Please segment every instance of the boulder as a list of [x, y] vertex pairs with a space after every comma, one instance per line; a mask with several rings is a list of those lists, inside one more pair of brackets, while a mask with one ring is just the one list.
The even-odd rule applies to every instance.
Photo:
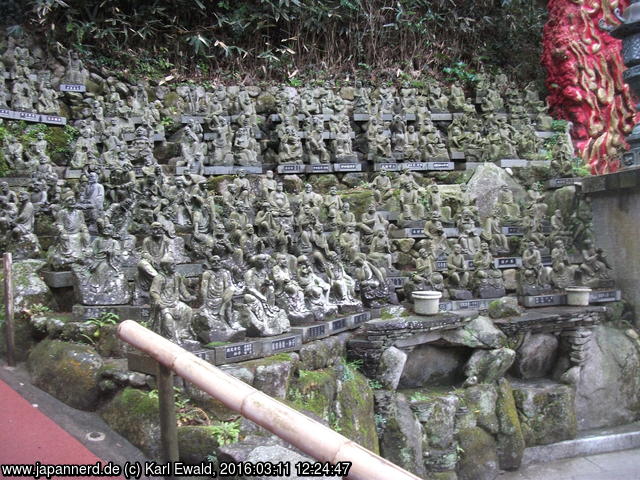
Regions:
[[400, 388], [418, 388], [426, 386], [447, 385], [453, 385], [460, 382], [463, 378], [463, 368], [470, 355], [470, 350], [465, 348], [447, 348], [425, 344], [417, 346], [408, 354], [399, 383]]
[[475, 414], [477, 426], [481, 427], [488, 432], [495, 435], [499, 429], [499, 422], [496, 413], [497, 394], [496, 387], [492, 384], [482, 384], [468, 387], [464, 391], [464, 402], [467, 408]]
[[502, 298], [491, 301], [488, 307], [488, 314], [492, 319], [496, 319], [519, 315], [525, 310], [519, 306], [517, 297], [502, 297]]
[[524, 439], [527, 447], [553, 443], [574, 438], [577, 432], [577, 426], [576, 413], [574, 407], [575, 393], [572, 387], [547, 380], [537, 380], [535, 381], [514, 381], [512, 385], [514, 398]]
[[131, 388], [126, 388], [114, 397], [104, 408], [101, 412], [101, 416], [108, 425], [145, 453], [151, 459], [160, 460], [162, 455], [160, 440], [160, 415], [158, 398], [150, 393]]
[[638, 342], [628, 337], [623, 330], [607, 326], [597, 326], [590, 341], [587, 358], [581, 369], [576, 390], [576, 412], [579, 430], [590, 429], [625, 424], [638, 419], [640, 415], [640, 355]]
[[218, 433], [215, 427], [209, 426], [179, 426], [177, 430], [178, 442], [178, 448], [181, 461], [190, 464], [196, 464], [207, 461], [209, 456], [216, 455], [216, 450], [219, 445], [218, 440]]
[[[251, 451], [245, 461], [252, 463], [270, 463], [275, 464], [287, 462], [290, 466], [290, 475], [285, 477], [279, 476], [276, 478], [287, 479], [302, 479], [310, 477], [297, 476], [296, 471], [296, 464], [303, 462], [315, 462], [315, 460], [304, 456], [282, 446], [275, 445], [271, 446], [260, 446]], [[273, 474], [272, 476], [253, 476], [241, 477], [241, 479], [252, 480], [264, 480], [274, 478]], [[335, 477], [318, 476], [320, 477], [313, 477], [328, 480]]]
[[503, 377], [512, 364], [515, 358], [515, 351], [505, 347], [492, 350], [476, 350], [467, 363], [465, 370], [465, 374], [467, 377], [467, 382], [471, 384], [480, 383], [492, 383]]
[[379, 447], [374, 414], [374, 395], [367, 378], [357, 371], [354, 370], [338, 379], [336, 397], [332, 407], [333, 411], [328, 419], [332, 427], [343, 435], [375, 453], [379, 453]]
[[500, 379], [497, 384], [497, 390], [498, 396], [496, 406], [496, 413], [499, 425], [499, 430], [497, 436], [497, 450], [500, 468], [504, 470], [515, 470], [520, 467], [525, 447], [525, 443], [516, 407], [511, 384], [505, 379]]
[[424, 439], [428, 447], [443, 450], [448, 448], [453, 445], [455, 432], [456, 420], [456, 414], [460, 401], [457, 395], [449, 394], [444, 394], [440, 393], [436, 390], [433, 392], [421, 390], [419, 395], [411, 398], [411, 407], [423, 428], [424, 434]]
[[65, 342], [57, 340], [44, 340], [34, 347], [28, 357], [28, 366], [32, 381], [36, 386], [72, 407], [84, 410], [92, 410], [96, 408], [100, 393], [99, 385], [100, 377], [99, 372], [103, 366], [103, 360], [92, 346]]
[[[15, 312], [19, 312], [34, 305], [40, 305], [48, 307], [52, 310], [56, 310], [57, 306], [52, 294], [45, 282], [40, 277], [38, 273], [47, 263], [43, 260], [21, 260], [13, 263], [14, 308]], [[0, 268], [0, 298], [4, 298], [4, 273]]]
[[514, 376], [524, 379], [528, 379], [545, 377], [553, 368], [556, 362], [558, 353], [558, 339], [555, 335], [546, 333], [541, 333], [537, 334], [530, 334], [526, 336], [523, 342], [516, 352], [516, 358], [512, 367], [511, 372]]
[[392, 390], [396, 390], [403, 372], [407, 358], [407, 353], [392, 346], [384, 351], [380, 358], [379, 371], [379, 375], [378, 377], [385, 388]]
[[467, 190], [471, 198], [475, 198], [480, 217], [485, 217], [489, 215], [497, 201], [500, 189], [503, 185], [507, 185], [512, 192], [516, 202], [525, 198], [526, 192], [522, 186], [502, 168], [492, 163], [484, 163], [476, 168], [473, 175], [467, 184]]
[[497, 447], [494, 438], [479, 427], [463, 429], [459, 431], [457, 436], [460, 447], [460, 459], [458, 465], [458, 480], [492, 480], [496, 478], [499, 472], [498, 466]]
[[380, 452], [383, 457], [409, 471], [421, 477], [425, 478], [425, 470], [423, 458], [422, 438], [423, 434], [421, 426], [411, 409], [406, 397], [402, 393], [376, 392], [376, 410], [382, 421], [380, 436]]
[[448, 331], [443, 334], [442, 339], [447, 342], [453, 345], [464, 346], [472, 348], [479, 348], [488, 349], [501, 347], [506, 341], [506, 337], [504, 333], [495, 326], [490, 318], [482, 316], [478, 316], [463, 327], [452, 331]]

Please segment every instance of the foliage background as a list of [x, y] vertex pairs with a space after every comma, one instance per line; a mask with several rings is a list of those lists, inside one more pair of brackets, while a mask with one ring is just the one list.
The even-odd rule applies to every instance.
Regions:
[[370, 77], [374, 81], [409, 75], [414, 78], [427, 74], [440, 74], [443, 68], [462, 63], [468, 71], [501, 69], [517, 79], [542, 82], [540, 65], [541, 35], [546, 13], [544, 6], [531, 0], [224, 0], [7, 0], [4, 20], [11, 34], [18, 35], [24, 30], [39, 33], [61, 52], [67, 48], [80, 49], [86, 57], [104, 66], [150, 76], [168, 74], [241, 82], [326, 76]]

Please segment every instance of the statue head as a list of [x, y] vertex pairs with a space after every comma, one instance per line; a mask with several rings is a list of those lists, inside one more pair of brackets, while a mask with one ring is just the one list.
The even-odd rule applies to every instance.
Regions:
[[221, 260], [219, 256], [217, 255], [213, 255], [209, 257], [209, 268], [214, 271], [218, 271], [221, 267]]
[[462, 250], [462, 246], [460, 244], [456, 244], [453, 246], [453, 250], [455, 254], [461, 254]]
[[172, 256], [168, 255], [165, 255], [160, 261], [160, 266], [161, 270], [168, 274], [172, 274], [175, 273], [176, 269], [176, 264]]
[[489, 252], [489, 246], [487, 242], [482, 242], [481, 245], [481, 250], [484, 254], [485, 253]]

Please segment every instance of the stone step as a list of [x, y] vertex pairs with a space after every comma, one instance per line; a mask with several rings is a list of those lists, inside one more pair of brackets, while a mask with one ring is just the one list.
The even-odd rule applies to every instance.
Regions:
[[635, 448], [640, 448], [640, 421], [625, 425], [585, 431], [578, 434], [577, 438], [547, 445], [525, 448], [521, 467], [538, 463], [545, 463], [556, 460], [581, 456], [599, 454]]

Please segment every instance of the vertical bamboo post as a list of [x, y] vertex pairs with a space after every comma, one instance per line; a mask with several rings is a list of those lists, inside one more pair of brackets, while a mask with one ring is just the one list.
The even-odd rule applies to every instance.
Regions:
[[179, 460], [177, 433], [177, 421], [175, 408], [174, 391], [174, 376], [173, 371], [162, 364], [157, 364], [158, 370], [157, 381], [159, 396], [161, 443], [164, 462], [175, 462]]
[[12, 367], [15, 366], [15, 338], [14, 315], [14, 298], [12, 272], [12, 253], [4, 253], [3, 257], [4, 279], [4, 292], [5, 314], [5, 326], [6, 352], [7, 364]]

